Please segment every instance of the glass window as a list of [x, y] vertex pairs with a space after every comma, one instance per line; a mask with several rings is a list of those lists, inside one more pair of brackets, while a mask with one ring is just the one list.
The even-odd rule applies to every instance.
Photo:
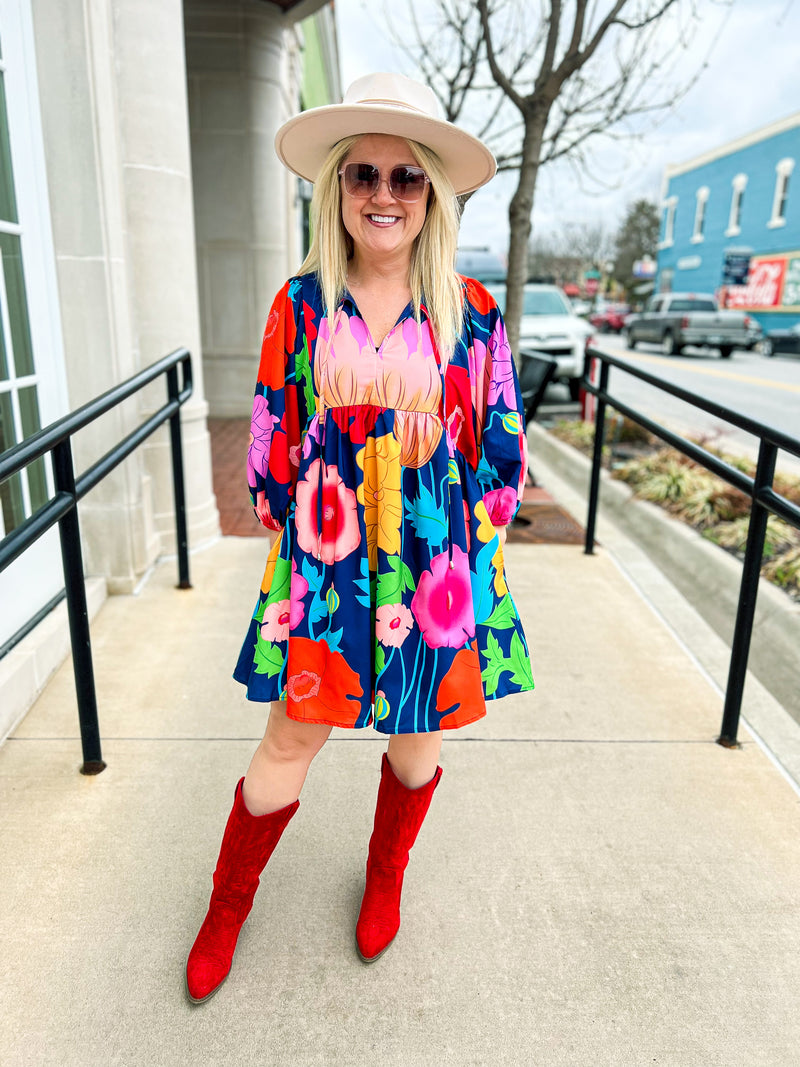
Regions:
[[[574, 311], [566, 296], [556, 288], [533, 288], [526, 285], [523, 296], [523, 315], [574, 315]], [[501, 313], [505, 313], [506, 286], [494, 283], [488, 287], [497, 302]]]
[[785, 214], [788, 198], [789, 182], [794, 166], [794, 159], [784, 158], [776, 166], [776, 178], [771, 217], [767, 225], [771, 227], [785, 226]]

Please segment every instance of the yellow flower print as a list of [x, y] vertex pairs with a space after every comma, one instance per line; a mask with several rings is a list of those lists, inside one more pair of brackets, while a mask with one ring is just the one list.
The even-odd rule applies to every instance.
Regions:
[[503, 546], [499, 542], [498, 548], [492, 560], [492, 565], [495, 569], [494, 586], [496, 594], [501, 597], [508, 592], [508, 588], [504, 578], [504, 563]]
[[400, 444], [391, 433], [377, 438], [369, 438], [362, 449], [356, 454], [356, 461], [363, 472], [363, 483], [357, 488], [357, 499], [363, 506], [370, 566], [374, 569], [377, 565], [377, 552], [379, 547], [388, 554], [399, 554], [401, 546], [400, 530], [402, 518]]
[[495, 535], [496, 531], [489, 518], [488, 512], [484, 503], [481, 499], [476, 504], [474, 508], [475, 517], [479, 520], [479, 526], [476, 532], [477, 539], [487, 544]]
[[263, 578], [261, 588], [262, 592], [266, 594], [269, 592], [277, 561], [280, 549], [283, 532], [282, 530], [275, 539], [269, 553]]

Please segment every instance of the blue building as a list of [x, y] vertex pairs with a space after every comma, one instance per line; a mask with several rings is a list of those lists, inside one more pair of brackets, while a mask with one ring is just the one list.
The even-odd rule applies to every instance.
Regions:
[[682, 164], [666, 167], [662, 197], [663, 214], [658, 255], [657, 291], [686, 291], [716, 293], [721, 305], [749, 310], [765, 329], [792, 325], [800, 320], [800, 173], [793, 178], [796, 163], [800, 162], [800, 111]]

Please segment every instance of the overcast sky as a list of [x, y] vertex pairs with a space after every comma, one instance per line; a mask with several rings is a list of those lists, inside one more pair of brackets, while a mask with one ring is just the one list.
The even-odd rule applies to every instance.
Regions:
[[[534, 209], [534, 234], [557, 233], [566, 222], [601, 223], [613, 235], [629, 203], [642, 196], [658, 200], [665, 165], [686, 161], [703, 152], [800, 110], [800, 0], [735, 0], [730, 9], [710, 0], [697, 0], [703, 17], [680, 64], [685, 83], [695, 72], [702, 71], [696, 84], [656, 129], [649, 129], [639, 140], [612, 144], [598, 143], [593, 153], [605, 187], [579, 180], [569, 166], [556, 164], [541, 170]], [[379, 69], [397, 70], [414, 75], [408, 60], [390, 41], [382, 17], [382, 0], [335, 0], [343, 88], [360, 75]], [[487, 245], [502, 253], [506, 250], [508, 238], [507, 205], [515, 183], [511, 175], [500, 175], [468, 203], [462, 223], [462, 245]], [[420, 10], [428, 0], [416, 0]]]

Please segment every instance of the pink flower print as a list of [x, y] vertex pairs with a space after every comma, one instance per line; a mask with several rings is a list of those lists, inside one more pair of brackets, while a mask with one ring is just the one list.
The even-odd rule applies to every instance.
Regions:
[[257, 394], [254, 399], [252, 412], [250, 442], [248, 453], [248, 476], [250, 485], [257, 486], [256, 474], [263, 479], [267, 473], [270, 446], [274, 427], [280, 422], [279, 418], [269, 412], [267, 398], [261, 394]]
[[286, 690], [289, 700], [295, 702], [315, 697], [319, 692], [322, 680], [320, 674], [307, 670], [303, 670], [288, 678]]
[[288, 639], [290, 626], [290, 601], [286, 599], [268, 605], [265, 610], [260, 630], [261, 637], [265, 640], [273, 642], [283, 642]]
[[516, 509], [518, 499], [516, 491], [510, 487], [506, 486], [488, 492], [484, 495], [483, 500], [491, 523], [494, 527], [507, 525], [513, 517]]
[[357, 316], [356, 315], [343, 317], [342, 330], [348, 330], [352, 338], [359, 349], [363, 350], [364, 348], [373, 349], [374, 345], [365, 322]]
[[462, 500], [466, 541], [467, 552], [469, 552], [471, 545], [471, 517], [470, 508], [467, 500]]
[[455, 442], [457, 442], [465, 419], [463, 411], [460, 405], [455, 405], [448, 418], [447, 425], [447, 432], [449, 451], [450, 456], [454, 455]]
[[427, 645], [432, 648], [444, 647], [461, 648], [476, 632], [468, 556], [455, 544], [452, 548], [452, 569], [449, 564], [448, 553], [444, 552], [431, 559], [430, 570], [423, 572], [411, 603], [411, 609]]
[[299, 468], [300, 460], [300, 445], [294, 445], [289, 448], [289, 462], [292, 467], [296, 469]]
[[516, 397], [514, 385], [514, 372], [512, 358], [504, 324], [499, 320], [489, 341], [492, 354], [491, 376], [488, 395], [488, 405], [495, 405], [501, 400], [510, 411], [516, 411]]
[[400, 647], [413, 626], [414, 620], [411, 610], [402, 604], [391, 605], [387, 604], [376, 608], [376, 635], [380, 643], [386, 646]]
[[[310, 465], [304, 478], [297, 484], [295, 517], [298, 543], [302, 550], [329, 565], [348, 556], [359, 545], [361, 536], [357, 514], [357, 502], [355, 493], [349, 489], [339, 475], [337, 465], [324, 465], [320, 459], [316, 459]], [[321, 511], [321, 531], [318, 525]], [[320, 507], [320, 489], [322, 494]]]
[[407, 359], [420, 352], [427, 360], [434, 356], [433, 344], [429, 324], [426, 320], [418, 324], [414, 316], [410, 315], [404, 320], [401, 328], [403, 343], [407, 353]]
[[296, 560], [293, 559], [290, 592], [290, 617], [289, 624], [291, 629], [295, 629], [304, 618], [305, 612], [303, 601], [308, 591], [308, 581], [298, 572]]

